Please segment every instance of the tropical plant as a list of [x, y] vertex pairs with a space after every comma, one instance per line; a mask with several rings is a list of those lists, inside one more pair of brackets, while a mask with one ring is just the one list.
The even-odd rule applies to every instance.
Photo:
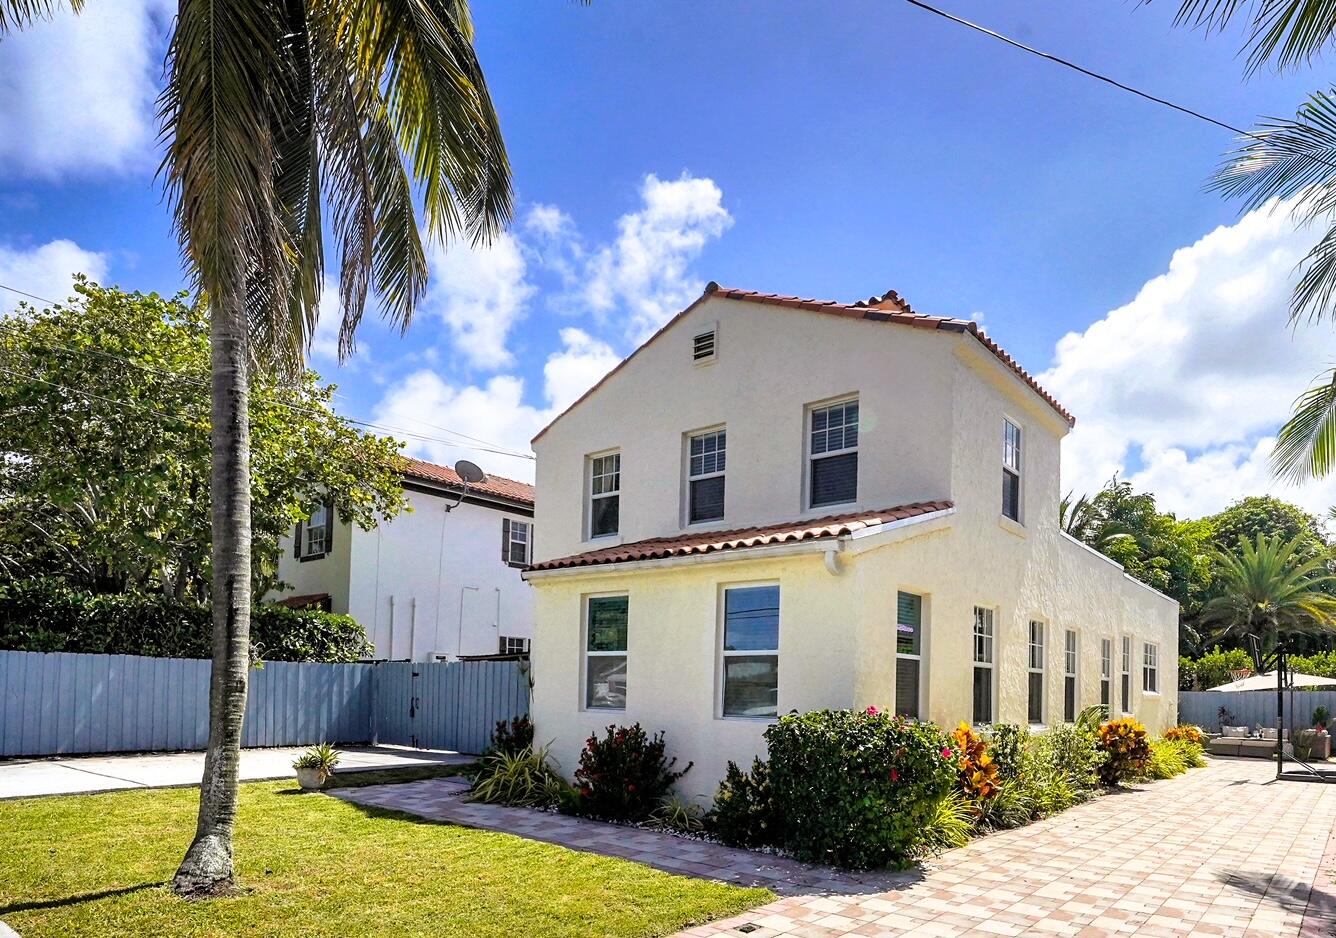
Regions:
[[1324, 706], [1320, 706], [1314, 709], [1312, 717], [1312, 725], [1316, 728], [1326, 728], [1330, 718], [1329, 710]]
[[718, 840], [728, 845], [749, 848], [764, 846], [775, 846], [783, 841], [782, 831], [769, 782], [769, 764], [755, 757], [750, 772], [743, 772], [735, 762], [728, 762], [725, 776], [717, 790], [712, 809], [706, 817], [707, 830]]
[[652, 827], [684, 834], [698, 834], [705, 830], [705, 812], [701, 807], [674, 793], [666, 796], [650, 814], [649, 823]]
[[1108, 721], [1100, 726], [1099, 733], [1099, 744], [1107, 756], [1099, 771], [1100, 780], [1106, 785], [1116, 785], [1133, 778], [1143, 776], [1151, 754], [1150, 746], [1145, 726], [1131, 717], [1127, 717]]
[[1163, 739], [1173, 741], [1182, 741], [1199, 746], [1203, 743], [1204, 737], [1202, 729], [1198, 726], [1193, 724], [1181, 724], [1164, 730]]
[[519, 753], [532, 748], [534, 740], [534, 727], [530, 718], [525, 714], [511, 719], [498, 721], [492, 734], [489, 752]]
[[998, 830], [1019, 827], [1029, 823], [1035, 815], [1035, 806], [1031, 791], [1025, 783], [1017, 778], [1000, 785], [992, 798], [977, 804], [977, 824], [982, 827]]
[[[1082, 800], [1099, 785], [1101, 768], [1107, 757], [1099, 745], [1098, 721], [1091, 723], [1088, 719], [1084, 722], [1055, 726], [1044, 734], [1033, 737], [1029, 746], [1030, 768], [1039, 767], [1041, 772], [1063, 777], [1076, 800]], [[1102, 708], [1096, 707], [1094, 713], [1102, 713]]]
[[513, 751], [495, 751], [480, 760], [470, 793], [472, 800], [523, 807], [550, 807], [562, 804], [564, 780], [552, 765], [547, 747], [539, 747]]
[[1181, 738], [1171, 738], [1167, 736], [1150, 741], [1150, 754], [1145, 767], [1145, 776], [1152, 779], [1167, 779], [1183, 773], [1192, 768], [1202, 767], [1206, 764], [1200, 744]]
[[646, 819], [669, 793], [673, 785], [692, 768], [692, 762], [680, 771], [673, 771], [677, 758], [667, 758], [664, 734], [660, 732], [650, 737], [637, 722], [630, 727], [608, 726], [602, 739], [592, 734], [586, 741], [575, 775], [575, 786], [579, 793], [582, 813], [607, 820], [636, 821]]
[[[350, 353], [368, 293], [373, 290], [386, 317], [406, 327], [425, 289], [427, 265], [413, 199], [415, 188], [423, 195], [426, 232], [441, 239], [463, 234], [485, 241], [510, 218], [510, 173], [497, 119], [473, 46], [468, 5], [444, 0], [311, 0], [284, 4], [241, 0], [227, 5], [181, 2], [174, 23], [159, 107], [165, 148], [162, 171], [187, 269], [210, 305], [212, 581], [214, 656], [210, 689], [210, 724], [196, 832], [172, 883], [178, 894], [204, 897], [235, 890], [232, 841], [238, 806], [237, 772], [250, 657], [251, 566], [250, 375], [258, 364], [296, 371], [315, 326], [324, 275], [326, 217], [339, 263], [340, 349]], [[0, 0], [0, 36], [55, 11], [59, 0]]]
[[995, 795], [1001, 783], [999, 769], [988, 750], [988, 739], [973, 731], [968, 723], [962, 721], [950, 736], [958, 761], [958, 780], [961, 791], [974, 803], [985, 801]]
[[342, 754], [325, 741], [318, 745], [310, 748], [293, 762], [293, 768], [314, 770], [319, 776], [322, 781], [334, 773], [335, 767], [339, 764]]
[[1258, 534], [1255, 542], [1241, 540], [1235, 553], [1219, 552], [1216, 558], [1219, 594], [1208, 602], [1202, 612], [1202, 623], [1216, 627], [1219, 638], [1257, 636], [1268, 649], [1275, 647], [1280, 638], [1294, 634], [1329, 632], [1336, 628], [1336, 598], [1323, 590], [1336, 582], [1320, 556], [1303, 561], [1296, 555], [1297, 539], [1286, 541]]
[[998, 772], [999, 778], [1003, 783], [1017, 778], [1021, 770], [1024, 751], [1030, 738], [1028, 728], [1013, 724], [994, 724], [990, 732], [990, 751]]
[[976, 813], [974, 803], [960, 790], [951, 790], [935, 801], [925, 821], [921, 835], [921, 849], [933, 852], [964, 846], [973, 834]]

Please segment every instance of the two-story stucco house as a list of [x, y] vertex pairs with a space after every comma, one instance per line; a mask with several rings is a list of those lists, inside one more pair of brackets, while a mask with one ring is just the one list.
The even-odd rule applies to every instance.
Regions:
[[379, 658], [399, 661], [527, 652], [532, 632], [533, 591], [522, 582], [521, 571], [532, 559], [534, 490], [532, 485], [496, 476], [464, 488], [459, 476], [448, 467], [409, 458], [404, 469], [404, 488], [411, 509], [369, 531], [341, 522], [325, 507], [318, 508], [284, 543], [277, 577], [290, 588], [269, 598], [292, 605], [316, 605], [334, 612], [350, 614], [363, 624]]
[[1101, 701], [1158, 729], [1176, 719], [1177, 604], [1059, 530], [1059, 448], [1074, 419], [973, 322], [917, 314], [894, 292], [859, 303], [821, 302], [710, 286], [706, 292], [536, 437], [539, 551], [526, 577], [536, 590], [532, 706], [538, 736], [570, 772], [587, 735], [613, 722], [666, 731], [671, 753], [696, 765], [680, 785], [689, 797], [709, 798], [730, 759], [746, 764], [766, 751], [762, 735], [769, 722], [790, 710], [877, 706], [942, 724], [1016, 722], [1043, 729]]

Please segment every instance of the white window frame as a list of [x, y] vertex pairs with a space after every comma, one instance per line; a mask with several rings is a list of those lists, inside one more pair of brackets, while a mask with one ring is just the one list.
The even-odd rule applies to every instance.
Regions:
[[974, 616], [971, 645], [974, 670], [986, 670], [990, 671], [989, 684], [989, 720], [983, 723], [976, 722], [973, 695], [973, 674], [971, 674], [971, 722], [978, 726], [988, 726], [996, 723], [998, 690], [996, 659], [997, 658], [996, 621], [995, 608], [976, 605], [974, 609]]
[[[684, 469], [685, 483], [683, 497], [683, 525], [688, 526], [716, 524], [726, 519], [727, 510], [727, 427], [723, 424], [687, 433], [684, 448]], [[725, 478], [725, 512], [717, 518], [695, 521], [691, 517], [691, 497], [692, 483], [719, 477]], [[715, 451], [723, 457], [724, 468], [709, 472], [703, 472], [698, 475], [692, 474], [693, 457], [691, 451], [693, 440], [716, 435], [724, 435], [724, 446]]]
[[[1080, 711], [1079, 652], [1079, 635], [1077, 631], [1071, 628], [1064, 630], [1064, 647], [1063, 694], [1064, 722], [1074, 722]], [[1069, 679], [1072, 683], [1072, 713], [1069, 721], [1066, 708], [1067, 692], [1067, 683]]]
[[524, 654], [530, 652], [530, 639], [522, 637], [510, 636], [501, 635], [499, 643], [499, 654]]
[[1120, 650], [1119, 693], [1118, 701], [1120, 715], [1129, 716], [1134, 712], [1133, 691], [1131, 676], [1132, 637], [1124, 634], [1121, 638]]
[[[716, 696], [715, 717], [722, 720], [773, 723], [779, 716], [778, 695], [778, 675], [780, 659], [780, 632], [782, 628], [782, 620], [776, 627], [776, 647], [771, 650], [727, 650], [724, 646], [726, 635], [727, 591], [772, 587], [780, 591], [780, 608], [783, 608], [782, 588], [779, 580], [726, 582], [718, 586], [716, 604], [718, 664], [716, 671]], [[776, 714], [767, 716], [729, 715], [724, 712], [725, 698], [726, 662], [729, 657], [760, 657], [773, 656], [776, 663]]]
[[1143, 675], [1142, 694], [1159, 694], [1159, 647], [1157, 643], [1143, 642], [1143, 662], [1142, 667]]
[[[915, 719], [924, 720], [928, 705], [928, 675], [927, 671], [930, 652], [929, 638], [930, 634], [931, 611], [930, 594], [924, 590], [913, 587], [897, 587], [895, 605], [895, 653], [897, 664], [901, 659], [917, 661], [918, 670], [918, 690], [916, 704], [918, 715]], [[899, 597], [901, 593], [917, 597], [919, 601], [920, 620], [918, 627], [919, 653], [903, 653], [899, 651]], [[898, 712], [898, 692], [892, 708]]]
[[[617, 536], [620, 532], [620, 497], [621, 453], [619, 449], [614, 449], [592, 454], [586, 457], [585, 512], [585, 523], [588, 541]], [[614, 531], [597, 534], [593, 531], [594, 501], [613, 497], [618, 498], [618, 526]], [[617, 489], [594, 494], [595, 480], [606, 478], [614, 474], [617, 479]], [[615, 468], [610, 472], [595, 472], [598, 462], [606, 459], [615, 459]]]
[[[629, 592], [617, 592], [591, 593], [582, 595], [581, 662], [581, 677], [579, 689], [580, 701], [580, 710], [598, 712], [625, 712], [626, 708], [593, 705], [589, 704], [589, 675], [588, 662], [591, 657], [620, 657], [625, 659], [628, 671], [627, 680], [627, 695], [629, 699], [629, 646], [630, 632], [629, 609]], [[592, 602], [597, 599], [618, 598], [627, 597], [627, 629], [626, 648], [618, 650], [590, 651], [589, 646], [590, 610]]]
[[[511, 566], [526, 566], [532, 562], [533, 551], [532, 536], [533, 523], [527, 520], [507, 519], [509, 522], [507, 526], [506, 563]], [[524, 544], [524, 558], [518, 561], [513, 559], [513, 547], [518, 544]], [[521, 528], [524, 532], [524, 538], [516, 538], [516, 531]]]
[[[1105, 706], [1105, 716], [1110, 717], [1114, 712], [1115, 693], [1113, 667], [1114, 653], [1113, 638], [1101, 638], [1101, 660], [1100, 664], [1101, 686], [1101, 706]], [[1106, 703], [1104, 690], [1107, 686], [1107, 701]]]
[[[330, 539], [329, 535], [333, 520], [333, 509], [327, 502], [318, 506], [304, 522], [301, 527], [301, 534], [302, 542], [299, 560], [309, 560], [318, 559], [328, 555]], [[324, 518], [323, 523], [319, 525], [312, 525], [311, 520], [319, 512], [323, 512]], [[314, 535], [318, 532], [318, 543]]]
[[[1023, 479], [1024, 432], [1018, 422], [1004, 415], [1003, 420], [1003, 450], [1002, 467], [1004, 475], [1012, 475], [1016, 481], [1016, 517], [1013, 518], [1005, 513], [1005, 501], [1001, 507], [1002, 516], [1018, 524], [1023, 523], [1024, 514]], [[1015, 445], [1011, 441], [1011, 430], [1015, 430]]]
[[807, 405], [804, 426], [805, 472], [803, 482], [803, 504], [806, 511], [820, 511], [839, 506], [857, 504], [859, 496], [858, 469], [855, 473], [855, 491], [853, 500], [838, 502], [828, 502], [818, 505], [813, 503], [812, 494], [813, 467], [815, 462], [832, 457], [859, 453], [859, 445], [815, 453], [812, 448], [813, 426], [814, 418], [817, 413], [850, 404], [859, 404], [858, 422], [855, 426], [860, 445], [862, 436], [861, 427], [862, 410], [859, 395], [855, 393], [837, 398]]
[[[1047, 726], [1048, 712], [1046, 669], [1047, 659], [1047, 623], [1039, 619], [1030, 619], [1027, 634], [1027, 724], [1031, 726]], [[1039, 696], [1040, 700], [1040, 718], [1037, 723], [1031, 719], [1029, 706], [1030, 700], [1029, 674], [1040, 674]], [[1038, 627], [1039, 641], [1035, 643], [1036, 627]]]

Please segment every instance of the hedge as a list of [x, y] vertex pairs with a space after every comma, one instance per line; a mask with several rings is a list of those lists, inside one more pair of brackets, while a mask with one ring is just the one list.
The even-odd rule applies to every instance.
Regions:
[[[134, 594], [93, 594], [69, 588], [55, 579], [34, 579], [0, 584], [0, 650], [140, 655], [154, 657], [211, 658], [211, 614], [208, 606]], [[252, 612], [251, 636], [258, 656], [266, 661], [351, 662], [372, 654], [363, 627], [351, 617], [314, 610], [295, 610], [275, 605], [257, 605]]]
[[[1249, 653], [1241, 649], [1222, 650], [1219, 646], [1196, 660], [1180, 656], [1180, 690], [1207, 690], [1233, 680], [1232, 671], [1253, 669], [1253, 662]], [[1296, 672], [1318, 676], [1336, 678], [1336, 650], [1306, 655], [1290, 655], [1289, 666]]]

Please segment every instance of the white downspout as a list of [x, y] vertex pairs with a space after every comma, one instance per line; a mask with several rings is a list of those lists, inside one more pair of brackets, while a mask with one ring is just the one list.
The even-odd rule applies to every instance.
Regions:
[[846, 539], [842, 537], [835, 541], [833, 545], [826, 548], [824, 552], [824, 560], [827, 571], [833, 576], [839, 577], [844, 572], [838, 555], [845, 550], [846, 544]]

